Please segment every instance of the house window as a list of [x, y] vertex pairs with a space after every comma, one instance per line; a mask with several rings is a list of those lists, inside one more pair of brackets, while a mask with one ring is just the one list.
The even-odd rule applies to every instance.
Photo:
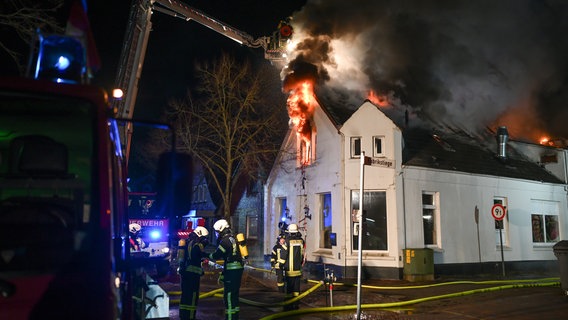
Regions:
[[194, 189], [193, 198], [192, 197], [193, 201], [191, 201], [195, 203], [206, 202], [207, 186], [206, 184], [199, 184], [201, 185], [197, 185]]
[[361, 137], [351, 137], [351, 158], [359, 158], [361, 154]]
[[556, 202], [540, 201], [533, 201], [532, 207], [533, 208], [531, 216], [532, 234], [532, 239], [533, 243], [554, 243], [559, 241], [559, 227], [558, 206]]
[[331, 238], [332, 228], [332, 212], [331, 193], [326, 193], [324, 194], [320, 194], [319, 198], [320, 210], [320, 228], [321, 232], [320, 237], [320, 248], [332, 248]]
[[373, 139], [373, 156], [384, 156], [384, 136], [374, 136]]
[[424, 242], [425, 246], [435, 246], [439, 247], [441, 239], [440, 231], [440, 227], [439, 196], [439, 192], [434, 192], [422, 191], [422, 216], [423, 220]]
[[258, 216], [254, 215], [255, 216], [246, 216], [246, 229], [247, 239], [257, 239], [258, 237]]
[[507, 209], [507, 197], [494, 197], [493, 204], [501, 204], [504, 208], [506, 213], [504, 218], [501, 220], [495, 220], [495, 228], [496, 242], [496, 246], [500, 246], [502, 240], [503, 246], [508, 247], [509, 245], [509, 236], [508, 238], [509, 230], [509, 213]]
[[302, 132], [297, 132], [297, 158], [298, 166], [303, 166], [312, 164], [315, 160], [315, 156], [316, 154], [315, 149], [317, 136], [316, 131], [314, 126], [311, 123], [305, 127]]
[[[371, 191], [369, 192], [364, 192], [364, 196], [362, 220], [362, 244], [363, 250], [388, 250], [387, 239], [388, 234], [387, 225], [386, 196], [386, 191]], [[358, 250], [358, 237], [360, 229], [360, 222], [353, 221], [351, 230], [352, 232], [352, 246], [353, 250]], [[351, 208], [353, 213], [359, 210], [359, 204], [360, 200], [358, 191], [352, 191], [351, 196]]]
[[280, 215], [280, 221], [286, 221], [287, 219], [291, 219], [290, 212], [290, 211], [287, 206], [287, 199], [285, 198], [278, 198], [278, 211]]

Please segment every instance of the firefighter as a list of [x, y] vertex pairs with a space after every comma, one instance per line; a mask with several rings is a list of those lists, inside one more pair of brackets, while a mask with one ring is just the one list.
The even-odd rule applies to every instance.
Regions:
[[191, 232], [187, 240], [180, 240], [178, 253], [178, 257], [180, 265], [181, 289], [181, 295], [179, 309], [180, 320], [196, 319], [196, 314], [199, 297], [200, 278], [204, 273], [202, 266], [202, 260], [206, 259], [207, 255], [204, 250], [208, 243], [208, 238], [209, 233], [206, 228], [199, 226]]
[[282, 234], [277, 237], [276, 245], [275, 243], [271, 253], [271, 258], [270, 262], [273, 270], [274, 268], [277, 278], [277, 288], [279, 292], [283, 293], [285, 292], [284, 273], [283, 268], [285, 261], [282, 255], [287, 248], [286, 245], [286, 241], [285, 236]]
[[210, 254], [210, 260], [224, 260], [223, 269], [220, 278], [224, 286], [225, 320], [237, 320], [239, 317], [239, 293], [244, 267], [244, 262], [237, 241], [230, 228], [228, 222], [224, 219], [220, 219], [212, 226], [218, 235], [216, 251]]
[[[295, 224], [290, 224], [286, 230], [287, 234], [285, 244], [286, 248], [283, 252], [284, 261], [284, 274], [286, 281], [286, 299], [290, 299], [299, 296], [302, 273], [302, 269], [304, 262], [304, 249], [305, 243], [300, 232], [298, 230], [298, 226]], [[295, 303], [285, 305], [284, 309], [287, 310], [299, 309], [299, 302], [293, 302]]]
[[130, 237], [129, 241], [130, 243], [130, 247], [131, 251], [141, 251], [142, 248], [145, 248], [145, 244], [143, 240], [141, 239], [140, 235], [141, 227], [139, 224], [135, 223], [131, 223], [129, 226]]

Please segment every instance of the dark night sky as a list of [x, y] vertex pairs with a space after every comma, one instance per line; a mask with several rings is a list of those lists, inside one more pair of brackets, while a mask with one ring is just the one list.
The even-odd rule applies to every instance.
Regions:
[[[245, 47], [193, 21], [189, 22], [154, 11], [152, 18], [152, 28], [139, 87], [138, 99], [135, 111], [138, 117], [157, 117], [161, 109], [171, 98], [184, 98], [187, 89], [193, 84], [194, 63], [198, 62], [210, 61], [221, 54], [226, 53], [256, 61], [263, 61], [263, 50]], [[295, 0], [275, 1], [249, 0], [231, 1], [227, 0], [221, 1], [203, 0], [199, 1], [183, 1], [189, 5], [223, 22], [256, 38], [269, 35], [276, 29], [278, 22], [300, 8], [306, 2]], [[98, 1], [89, 1], [89, 15], [103, 64], [95, 83], [109, 89], [113, 85], [130, 7], [130, 1], [113, 1], [112, 5], [105, 6]]]
[[[141, 77], [135, 116], [155, 119], [171, 98], [184, 98], [187, 88], [193, 84], [194, 63], [198, 62], [211, 61], [221, 54], [225, 53], [250, 59], [254, 62], [264, 61], [262, 48], [253, 49], [243, 46], [193, 21], [189, 22], [155, 11], [152, 17], [152, 28]], [[267, 0], [181, 0], [187, 5], [202, 11], [208, 15], [256, 38], [269, 35], [276, 29], [278, 22], [301, 8], [306, 0], [283, 0], [279, 1]], [[96, 73], [92, 83], [109, 90], [113, 88], [132, 0], [87, 0], [87, 12], [102, 63], [101, 69]], [[4, 75], [16, 75], [17, 71], [12, 61], [3, 54], [0, 54], [0, 72]], [[64, 5], [57, 13], [61, 21], [61, 26], [65, 27], [72, 0], [65, 0]], [[17, 48], [23, 55], [27, 55], [28, 48], [23, 44], [19, 44]]]

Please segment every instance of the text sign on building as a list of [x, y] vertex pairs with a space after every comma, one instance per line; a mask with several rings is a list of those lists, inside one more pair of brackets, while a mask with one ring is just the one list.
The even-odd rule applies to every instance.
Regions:
[[393, 168], [395, 167], [395, 160], [388, 159], [383, 157], [365, 157], [365, 165], [368, 165], [380, 167]]
[[494, 204], [491, 210], [491, 213], [494, 219], [497, 220], [503, 220], [506, 214], [506, 211], [504, 207], [500, 204]]

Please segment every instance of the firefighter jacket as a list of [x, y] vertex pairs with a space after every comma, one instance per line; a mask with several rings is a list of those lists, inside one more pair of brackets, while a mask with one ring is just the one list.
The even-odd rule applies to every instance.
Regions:
[[241, 269], [243, 268], [244, 264], [237, 241], [229, 229], [225, 229], [219, 234], [218, 241], [218, 245], [215, 251], [210, 254], [210, 260], [224, 260], [224, 270]]
[[203, 251], [207, 243], [206, 239], [203, 237], [198, 237], [198, 238], [190, 242], [188, 246], [187, 245], [188, 250], [188, 254], [185, 265], [185, 272], [191, 272], [196, 273], [203, 276], [203, 269], [201, 265], [202, 259], [206, 258], [207, 254]]
[[283, 266], [285, 262], [285, 260], [283, 256], [285, 250], [286, 244], [282, 245], [280, 244], [279, 239], [276, 244], [273, 248], [271, 253], [271, 257], [270, 261], [272, 268], [277, 269], [282, 269]]
[[286, 239], [285, 250], [282, 250], [285, 262], [283, 267], [287, 277], [297, 277], [302, 275], [302, 267], [304, 263], [304, 247], [305, 243], [301, 236], [300, 232], [291, 233]]

